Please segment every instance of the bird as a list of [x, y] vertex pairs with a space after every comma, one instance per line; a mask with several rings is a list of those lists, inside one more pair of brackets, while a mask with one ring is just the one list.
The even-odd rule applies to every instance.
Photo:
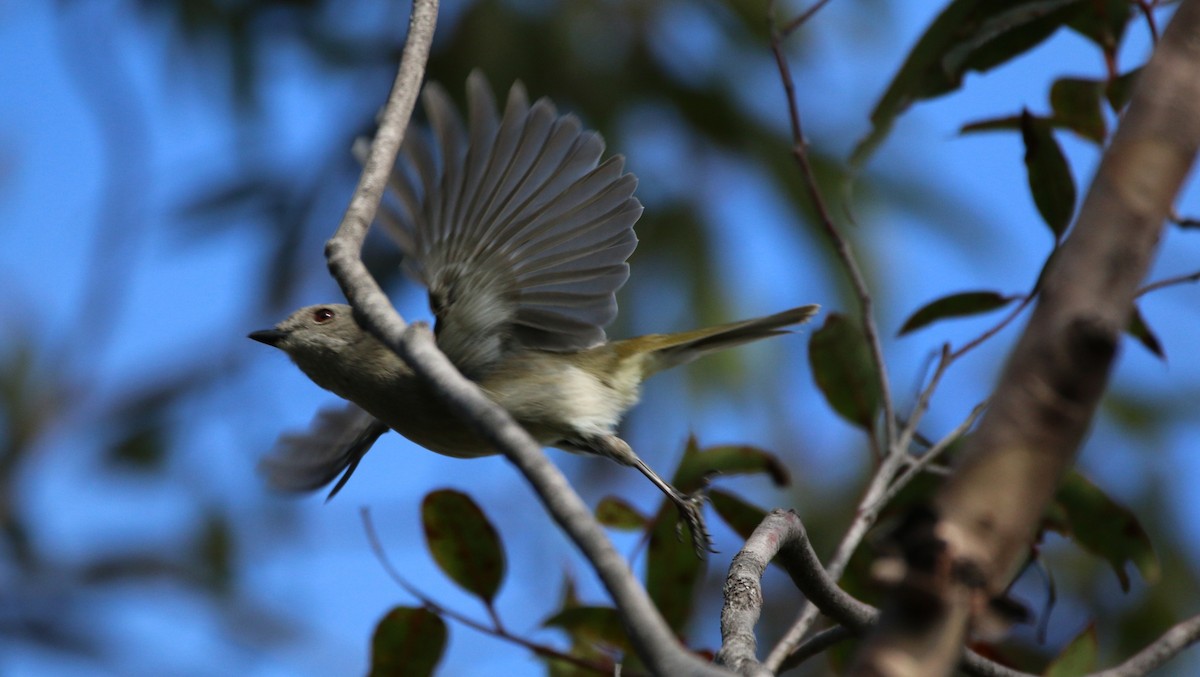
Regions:
[[[401, 249], [403, 268], [427, 288], [437, 345], [455, 366], [518, 421], [540, 445], [601, 456], [637, 469], [667, 496], [689, 528], [698, 555], [713, 548], [703, 516], [703, 494], [686, 495], [661, 478], [615, 431], [624, 413], [638, 402], [641, 381], [657, 372], [692, 361], [701, 355], [784, 333], [815, 316], [820, 306], [804, 305], [767, 316], [689, 331], [608, 341], [604, 328], [617, 317], [616, 293], [629, 277], [628, 259], [638, 243], [633, 228], [644, 208], [633, 194], [638, 181], [618, 154], [601, 161], [605, 147], [602, 137], [544, 97], [531, 104], [522, 83], [515, 82], [500, 113], [486, 78], [477, 69], [466, 78], [467, 121], [463, 122], [443, 87], [428, 82], [421, 93], [429, 131], [415, 125], [408, 130], [388, 185], [395, 202], [381, 211], [379, 220]], [[270, 487], [291, 492], [314, 491], [338, 479], [328, 497], [333, 498], [378, 438], [390, 429], [429, 450], [452, 457], [473, 458], [499, 453], [469, 427], [393, 352], [360, 325], [350, 305], [322, 303], [298, 309], [271, 329], [250, 332], [249, 338], [282, 350], [314, 383], [348, 401], [343, 407], [321, 410], [308, 432], [284, 434], [259, 467]]]

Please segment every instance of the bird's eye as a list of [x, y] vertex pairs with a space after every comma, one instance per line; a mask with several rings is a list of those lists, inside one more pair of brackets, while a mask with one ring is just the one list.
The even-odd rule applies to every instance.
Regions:
[[321, 308], [314, 309], [312, 313], [312, 320], [318, 324], [323, 324], [330, 321], [335, 317], [335, 313], [332, 309], [325, 307], [319, 307]]

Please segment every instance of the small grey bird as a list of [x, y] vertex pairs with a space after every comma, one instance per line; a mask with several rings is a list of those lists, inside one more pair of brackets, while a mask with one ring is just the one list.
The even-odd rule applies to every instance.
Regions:
[[[697, 550], [712, 549], [698, 497], [685, 495], [663, 480], [614, 432], [623, 414], [638, 401], [640, 383], [653, 373], [690, 361], [703, 354], [780, 334], [814, 316], [819, 306], [807, 305], [764, 317], [694, 331], [607, 342], [604, 328], [616, 315], [615, 293], [629, 277], [627, 260], [638, 242], [632, 229], [643, 208], [633, 194], [637, 178], [624, 171], [620, 155], [600, 163], [604, 142], [572, 115], [560, 115], [545, 97], [530, 105], [520, 83], [513, 85], [501, 117], [484, 76], [474, 71], [467, 80], [468, 122], [466, 130], [443, 89], [432, 83], [424, 87], [423, 102], [434, 138], [409, 130], [390, 184], [400, 209], [381, 212], [381, 219], [403, 251], [405, 269], [428, 287], [438, 346], [459, 370], [512, 415], [542, 445], [604, 456], [638, 469], [669, 497], [690, 527]], [[341, 488], [374, 441], [389, 428], [432, 451], [455, 457], [485, 456], [497, 453], [443, 405], [396, 355], [360, 326], [348, 305], [329, 304], [303, 307], [272, 329], [250, 333], [250, 338], [283, 350], [313, 382], [354, 404], [321, 412], [308, 434], [284, 436], [260, 467], [271, 486], [281, 490], [312, 491], [342, 476], [329, 495]]]

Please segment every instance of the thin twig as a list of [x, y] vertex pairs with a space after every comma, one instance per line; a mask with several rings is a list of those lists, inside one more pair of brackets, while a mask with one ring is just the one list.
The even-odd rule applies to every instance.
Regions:
[[1192, 273], [1168, 278], [1148, 284], [1138, 290], [1136, 296], [1140, 297], [1144, 295], [1160, 289], [1176, 285], [1188, 283], [1192, 283], [1200, 281], [1200, 271]]
[[395, 583], [420, 602], [424, 608], [440, 616], [446, 617], [479, 632], [511, 642], [542, 656], [569, 663], [577, 667], [605, 675], [611, 674], [611, 666], [598, 664], [579, 657], [564, 653], [557, 649], [510, 633], [499, 623], [492, 608], [488, 605], [495, 625], [490, 626], [440, 604], [407, 581], [392, 564], [383, 546], [373, 522], [368, 508], [362, 507], [359, 512], [370, 548], [384, 571]]
[[1034, 299], [1036, 293], [1032, 292], [1025, 295], [1009, 314], [995, 325], [951, 353], [948, 359], [953, 362], [980, 345], [1002, 330], [1018, 317], [1021, 313]]
[[1159, 39], [1159, 31], [1156, 20], [1153, 14], [1154, 5], [1146, 0], [1134, 0], [1134, 4], [1143, 15], [1145, 19], [1148, 29], [1150, 32], [1153, 43], [1157, 43]]
[[809, 20], [831, 0], [819, 0], [813, 6], [796, 17], [792, 20], [780, 31], [781, 37], [786, 38]]
[[782, 47], [782, 36], [776, 28], [771, 17], [771, 47], [786, 95], [793, 141], [791, 153], [799, 166], [804, 185], [818, 218], [819, 223], [829, 239], [842, 265], [849, 277], [859, 304], [862, 327], [876, 372], [881, 393], [885, 430], [884, 439], [889, 444], [895, 439], [894, 424], [894, 407], [880, 339], [873, 312], [873, 300], [849, 243], [835, 224], [816, 179], [808, 154], [808, 145], [803, 133], [793, 77]]
[[836, 625], [815, 633], [798, 646], [787, 658], [780, 667], [780, 673], [784, 672], [799, 666], [805, 661], [831, 648], [837, 644], [856, 635], [843, 625]]
[[[862, 519], [862, 506], [872, 504], [888, 485], [901, 464], [904, 454], [896, 452], [896, 425], [890, 385], [879, 334], [874, 318], [872, 297], [849, 244], [833, 220], [817, 181], [809, 159], [807, 142], [804, 138], [794, 80], [782, 46], [783, 34], [775, 27], [773, 5], [769, 14], [771, 29], [770, 45], [785, 92], [793, 141], [791, 152], [799, 166], [804, 185], [820, 222], [850, 280], [859, 304], [862, 326], [880, 388], [884, 423], [884, 446], [888, 451], [882, 459], [874, 433], [870, 437], [878, 464], [870, 485], [860, 504], [860, 510], [829, 565], [829, 574], [836, 581], [871, 524]], [[777, 671], [785, 658], [800, 642], [817, 616], [816, 607], [805, 603], [797, 620], [771, 652], [764, 664], [767, 669]]]
[[886, 491], [870, 509], [874, 515], [878, 515], [879, 511], [890, 501], [919, 473], [923, 471], [957, 440], [968, 431], [986, 407], [986, 403], [979, 403], [960, 424], [904, 469], [896, 478]]
[[908, 419], [901, 428], [894, 453], [906, 453], [921, 421], [929, 406], [930, 401], [940, 382], [951, 362], [949, 344], [943, 344], [939, 357], [937, 366], [927, 385], [921, 390], [913, 410]]

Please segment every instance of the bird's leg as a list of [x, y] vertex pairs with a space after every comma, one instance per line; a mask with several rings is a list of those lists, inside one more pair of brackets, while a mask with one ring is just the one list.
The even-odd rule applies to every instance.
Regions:
[[594, 435], [568, 440], [561, 446], [607, 457], [623, 465], [630, 466], [638, 470], [665, 494], [676, 506], [684, 522], [688, 525], [697, 557], [703, 557], [705, 552], [715, 552], [712, 546], [712, 540], [706, 526], [702, 510], [705, 498], [702, 492], [691, 494], [684, 494], [662, 478], [634, 452], [628, 443], [614, 435]]

